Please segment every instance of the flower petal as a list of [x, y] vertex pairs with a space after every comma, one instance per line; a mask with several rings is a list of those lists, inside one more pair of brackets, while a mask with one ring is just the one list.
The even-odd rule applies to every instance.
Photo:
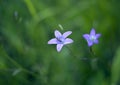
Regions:
[[93, 43], [90, 39], [90, 35], [88, 34], [84, 34], [83, 36], [87, 41], [89, 47], [93, 45]]
[[54, 33], [56, 38], [58, 38], [62, 36], [62, 34], [57, 30], [56, 29]]
[[93, 43], [94, 42], [90, 41], [87, 40], [87, 41], [89, 47], [93, 45]]
[[91, 31], [90, 30], [90, 35], [96, 36], [95, 35], [95, 29], [93, 27]]
[[102, 34], [96, 34], [96, 39], [98, 39], [101, 35]]
[[66, 38], [64, 42], [64, 44], [68, 44], [73, 43], [73, 40], [69, 38]]
[[97, 44], [100, 42], [96, 39], [95, 41], [94, 39], [94, 43]]
[[57, 40], [58, 39], [54, 38], [50, 40], [49, 39], [48, 44], [57, 44]]
[[73, 31], [68, 31], [64, 33], [63, 36], [65, 38], [69, 36], [72, 32]]
[[89, 34], [84, 34], [83, 36], [87, 41], [89, 38]]
[[57, 51], [60, 52], [63, 46], [63, 44], [57, 44]]

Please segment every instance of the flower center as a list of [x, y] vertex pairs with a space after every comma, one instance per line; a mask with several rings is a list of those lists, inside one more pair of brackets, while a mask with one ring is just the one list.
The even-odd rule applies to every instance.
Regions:
[[90, 35], [90, 40], [93, 41], [97, 38], [96, 37], [92, 35], [91, 37]]
[[61, 43], [64, 43], [65, 39], [64, 37], [60, 37], [56, 39]]

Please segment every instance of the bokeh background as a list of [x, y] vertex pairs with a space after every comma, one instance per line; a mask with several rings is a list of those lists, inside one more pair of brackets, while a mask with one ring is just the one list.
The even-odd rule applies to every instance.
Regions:
[[[120, 85], [120, 0], [0, 0], [0, 85]], [[75, 43], [63, 47], [62, 51], [58, 53], [56, 50], [56, 45], [47, 45], [47, 41], [54, 37], [54, 30], [58, 30], [63, 33], [66, 31], [71, 30], [73, 33], [69, 37], [73, 39]], [[101, 33], [103, 35], [99, 39], [99, 44], [93, 46], [91, 52], [85, 40], [82, 35], [89, 32], [94, 27], [97, 33]], [[63, 25], [63, 30], [60, 29], [59, 24]], [[82, 58], [88, 58], [88, 60], [82, 60]], [[78, 57], [74, 57], [74, 55]]]

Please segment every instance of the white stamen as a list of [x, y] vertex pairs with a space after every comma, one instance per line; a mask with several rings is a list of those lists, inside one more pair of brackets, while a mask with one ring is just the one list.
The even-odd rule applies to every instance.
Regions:
[[96, 38], [96, 37], [92, 35], [91, 37], [90, 35], [90, 40], [94, 41]]

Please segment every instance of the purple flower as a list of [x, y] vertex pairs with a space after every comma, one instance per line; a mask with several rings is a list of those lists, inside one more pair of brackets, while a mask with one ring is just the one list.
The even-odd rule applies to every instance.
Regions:
[[55, 33], [55, 38], [52, 39], [48, 41], [48, 44], [57, 44], [56, 48], [58, 52], [60, 52], [63, 46], [67, 44], [73, 43], [73, 40], [69, 38], [67, 38], [72, 32], [73, 31], [68, 31], [64, 33], [63, 32], [63, 36], [58, 30], [55, 30], [54, 35]]
[[84, 34], [83, 36], [87, 41], [89, 47], [93, 45], [94, 44], [98, 44], [99, 43], [98, 38], [102, 35], [100, 34], [96, 34], [95, 29], [93, 27], [92, 30], [91, 29], [90, 34]]

